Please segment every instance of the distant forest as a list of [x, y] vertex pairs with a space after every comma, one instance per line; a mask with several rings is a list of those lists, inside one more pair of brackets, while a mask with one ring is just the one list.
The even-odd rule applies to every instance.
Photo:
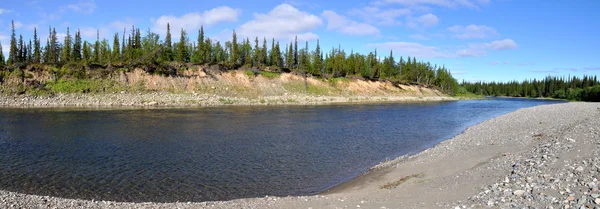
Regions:
[[585, 101], [600, 102], [600, 85], [596, 75], [592, 76], [583, 75], [583, 78], [575, 77], [555, 77], [549, 76], [542, 80], [527, 80], [520, 82], [515, 81], [503, 83], [501, 82], [475, 82], [471, 83], [462, 81], [464, 82], [460, 85], [468, 92], [480, 95], [493, 96], [527, 97], [531, 97], [535, 98], [540, 97], [563, 99], [575, 101]]
[[[351, 78], [386, 81], [409, 84], [416, 84], [436, 88], [447, 94], [455, 94], [460, 86], [446, 67], [433, 65], [428, 62], [417, 61], [415, 57], [400, 57], [397, 62], [391, 50], [387, 56], [379, 54], [376, 50], [365, 55], [350, 51], [350, 53], [338, 47], [326, 51], [321, 48], [318, 40], [314, 49], [309, 49], [308, 41], [299, 47], [297, 38], [289, 43], [281, 44], [273, 38], [269, 42], [263, 36], [262, 41], [256, 36], [252, 42], [249, 38], [239, 40], [234, 30], [231, 41], [222, 42], [205, 37], [203, 26], [198, 32], [197, 41], [191, 41], [185, 30], [181, 29], [179, 40], [175, 43], [170, 35], [171, 28], [167, 24], [167, 31], [163, 40], [158, 34], [148, 31], [145, 36], [141, 35], [140, 29], [133, 26], [130, 31], [124, 30], [122, 34], [114, 34], [112, 44], [106, 39], [100, 39], [99, 34], [94, 42], [83, 41], [79, 30], [75, 31], [73, 37], [68, 27], [63, 41], [59, 42], [55, 28], [49, 28], [49, 35], [46, 39], [45, 46], [41, 46], [41, 39], [34, 28], [33, 40], [24, 41], [22, 35], [16, 36], [13, 23], [9, 56], [6, 60], [1, 52], [2, 46], [0, 42], [0, 83], [3, 76], [17, 76], [26, 77], [22, 70], [32, 66], [51, 66], [60, 76], [84, 70], [104, 69], [110, 71], [139, 68], [151, 74], [160, 74], [168, 76], [178, 76], [178, 71], [185, 70], [192, 65], [219, 65], [221, 69], [232, 70], [241, 68], [265, 70], [267, 68], [281, 72], [292, 72], [326, 78], [346, 77]], [[79, 75], [79, 79], [87, 78]]]

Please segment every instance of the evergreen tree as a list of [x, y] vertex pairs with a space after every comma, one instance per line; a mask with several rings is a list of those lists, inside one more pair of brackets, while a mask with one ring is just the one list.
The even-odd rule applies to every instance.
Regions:
[[181, 29], [180, 41], [177, 44], [177, 61], [181, 63], [185, 63], [189, 61], [187, 50], [187, 44], [188, 40], [186, 32], [184, 29]]
[[206, 51], [205, 53], [206, 47], [203, 45], [205, 44], [204, 37], [204, 31], [203, 26], [200, 27], [197, 43], [198, 44], [196, 48], [197, 48], [196, 52], [198, 59], [198, 63], [196, 64], [202, 64], [206, 63], [207, 58], [206, 57]]
[[33, 58], [33, 45], [31, 41], [32, 40], [29, 40], [29, 44], [27, 46], [27, 58], [26, 63], [30, 64], [31, 62], [32, 64]]
[[294, 49], [293, 44], [291, 41], [290, 44], [286, 53], [286, 64], [287, 68], [288, 68], [292, 69], [294, 64]]
[[50, 44], [48, 54], [48, 63], [53, 64], [58, 64], [59, 59], [60, 45], [58, 42], [58, 39], [57, 34], [55, 28], [53, 28], [51, 29], [50, 38]]
[[317, 43], [313, 56], [312, 60], [314, 68], [314, 71], [313, 71], [309, 73], [315, 74], [320, 71], [323, 65], [322, 64], [322, 58], [321, 54], [320, 43], [318, 39], [317, 38]]
[[261, 51], [261, 64], [266, 65], [268, 64], [267, 55], [267, 44], [266, 37], [263, 38], [263, 43]]
[[91, 48], [90, 44], [86, 41], [83, 42], [83, 47], [82, 51], [83, 59], [84, 63], [89, 63], [92, 59], [92, 55]]
[[62, 64], [63, 63], [65, 63], [69, 62], [72, 55], [71, 54], [71, 39], [70, 30], [67, 26], [67, 31], [63, 44], [61, 59]]
[[0, 44], [0, 69], [3, 69], [6, 65], [5, 58], [4, 56], [1, 41]]
[[101, 45], [99, 37], [99, 32], [97, 29], [97, 39], [94, 45], [93, 54], [92, 62], [99, 63], [101, 59], [100, 49]]
[[32, 62], [36, 64], [42, 63], [41, 62], [41, 56], [40, 41], [37, 35], [37, 30], [34, 26], [34, 45], [33, 54], [33, 58]]
[[294, 61], [293, 64], [293, 68], [297, 68], [298, 64], [298, 40], [296, 35], [295, 37], [294, 48], [293, 57]]
[[20, 63], [23, 62], [24, 58], [24, 54], [25, 48], [23, 44], [23, 39], [21, 34], [19, 37], [19, 39], [17, 48], [17, 52], [16, 63]]
[[119, 37], [118, 33], [115, 33], [113, 40], [113, 44], [112, 57], [111, 61], [114, 63], [122, 62], [121, 61], [120, 53], [121, 55], [120, 48]]
[[275, 63], [272, 65], [274, 65], [278, 67], [282, 67], [283, 61], [281, 55], [280, 46], [278, 41], [275, 46], [275, 49], [273, 49], [274, 53], [273, 59], [275, 60], [271, 61]]
[[246, 39], [243, 49], [244, 47], [244, 65], [247, 66], [252, 66], [252, 55], [251, 57], [252, 48], [250, 42], [248, 38], [246, 38]]
[[173, 52], [172, 47], [171, 35], [170, 30], [170, 25], [168, 22], [167, 27], [167, 32], [165, 38], [164, 46], [165, 48], [163, 53], [162, 54], [164, 55], [163, 60], [168, 62], [173, 61], [173, 57], [172, 52]]
[[239, 47], [237, 41], [237, 36], [235, 30], [233, 30], [233, 33], [232, 42], [230, 54], [231, 64], [234, 66], [238, 66], [239, 60]]
[[261, 51], [259, 47], [259, 42], [258, 37], [255, 37], [255, 46], [253, 52], [253, 66], [255, 67], [259, 66], [260, 62]]
[[11, 23], [12, 32], [11, 36], [9, 52], [8, 64], [9, 66], [12, 65], [17, 62], [18, 52], [17, 42], [16, 39], [15, 30], [14, 19]]

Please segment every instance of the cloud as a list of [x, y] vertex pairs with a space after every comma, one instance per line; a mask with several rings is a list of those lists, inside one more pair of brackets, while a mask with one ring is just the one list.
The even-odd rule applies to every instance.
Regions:
[[410, 37], [410, 38], [418, 40], [429, 40], [431, 39], [427, 36], [422, 34], [413, 34], [408, 36]]
[[468, 48], [457, 51], [457, 55], [461, 57], [473, 57], [482, 56], [487, 54], [487, 50], [495, 50], [497, 51], [513, 49], [519, 48], [517, 44], [514, 40], [510, 39], [505, 39], [503, 40], [493, 41], [489, 43], [472, 43], [468, 44]]
[[466, 26], [458, 25], [457, 25], [447, 28], [447, 30], [454, 34], [453, 37], [463, 39], [481, 39], [490, 37], [494, 37], [499, 35], [497, 31], [492, 27], [487, 26], [483, 25], [472, 25], [474, 24]]
[[584, 70], [589, 71], [600, 71], [600, 67], [587, 67], [583, 68]]
[[412, 12], [411, 10], [406, 8], [398, 9], [388, 9], [382, 10], [377, 7], [364, 7], [357, 9], [353, 9], [349, 11], [349, 15], [357, 16], [361, 18], [366, 22], [378, 25], [397, 25], [401, 24], [401, 21], [397, 20], [397, 18], [411, 14]]
[[430, 13], [423, 15], [416, 18], [408, 17], [407, 18], [407, 26], [412, 28], [425, 27], [429, 27], [438, 24], [439, 20], [439, 19], [437, 16]]
[[338, 14], [330, 10], [327, 10], [322, 13], [322, 16], [328, 21], [327, 28], [329, 30], [333, 30], [342, 33], [350, 35], [379, 35], [380, 31], [375, 27], [371, 25], [365, 23], [361, 23], [351, 20], [344, 16]]
[[66, 8], [67, 8], [75, 12], [76, 12], [84, 14], [89, 14], [93, 13], [96, 8], [96, 4], [94, 0], [89, 0], [91, 1], [81, 1], [77, 3], [67, 5]]
[[531, 70], [527, 72], [537, 73], [552, 74], [559, 74], [559, 72], [555, 70]]
[[323, 24], [321, 19], [318, 16], [299, 10], [288, 4], [282, 4], [277, 6], [267, 13], [266, 14], [260, 13], [254, 14], [254, 19], [247, 22], [240, 26], [237, 31], [241, 35], [247, 37], [263, 37], [279, 39], [291, 39], [295, 36], [313, 39], [318, 38], [318, 36], [310, 32], [312, 30]]
[[554, 70], [559, 70], [566, 71], [576, 72], [580, 71], [576, 68], [554, 68]]
[[494, 42], [484, 44], [486, 48], [492, 49], [495, 50], [503, 50], [516, 49], [518, 46], [516, 42], [514, 40], [510, 39], [503, 39], [505, 40], [493, 41]]
[[478, 10], [479, 6], [483, 6], [489, 4], [492, 0], [379, 0], [374, 2], [375, 5], [398, 4], [406, 6], [415, 6], [424, 5], [439, 6], [443, 7], [452, 8], [464, 7]]
[[9, 37], [10, 36], [6, 35], [0, 33], [0, 41], [4, 41], [9, 39]]
[[199, 13], [197, 12], [185, 14], [179, 17], [170, 15], [162, 16], [156, 19], [151, 19], [152, 24], [153, 22], [152, 30], [162, 36], [166, 33], [167, 28], [167, 24], [170, 24], [171, 33], [176, 37], [178, 36], [180, 30], [183, 29], [187, 31], [193, 31], [197, 30], [202, 26], [210, 26], [214, 25], [218, 23], [227, 22], [234, 22], [238, 20], [238, 16], [241, 14], [241, 10], [232, 8], [225, 6], [215, 8]]
[[386, 51], [393, 50], [394, 54], [399, 54], [403, 56], [412, 56], [416, 57], [420, 59], [429, 58], [447, 58], [456, 57], [451, 53], [439, 49], [439, 48], [431, 46], [426, 46], [418, 43], [406, 42], [385, 42], [387, 43], [369, 44], [366, 46], [370, 47], [374, 47]]
[[11, 11], [6, 9], [0, 8], [0, 15], [10, 13]]

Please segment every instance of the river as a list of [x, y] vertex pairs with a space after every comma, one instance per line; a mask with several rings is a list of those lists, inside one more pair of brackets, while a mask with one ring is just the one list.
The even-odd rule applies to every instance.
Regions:
[[462, 132], [468, 127], [488, 119], [526, 107], [563, 102], [548, 100], [495, 98], [493, 99], [444, 102], [305, 106], [196, 108], [172, 109], [79, 109], [65, 108], [43, 109], [0, 109], [0, 189], [23, 193], [71, 198], [139, 202], [176, 202], [222, 200], [270, 195], [278, 196], [315, 194], [354, 178], [380, 162], [407, 154], [414, 154]]

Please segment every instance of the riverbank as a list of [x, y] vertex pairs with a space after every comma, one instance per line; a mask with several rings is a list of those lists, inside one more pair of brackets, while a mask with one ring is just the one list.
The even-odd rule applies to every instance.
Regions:
[[290, 94], [267, 96], [262, 96], [254, 98], [222, 96], [192, 93], [173, 93], [163, 92], [141, 93], [124, 93], [86, 94], [75, 93], [71, 94], [60, 94], [52, 96], [0, 96], [0, 107], [99, 107], [103, 107], [107, 108], [116, 107], [201, 107], [224, 106], [253, 106], [260, 105], [264, 106], [273, 105], [317, 105], [332, 104], [355, 103], [409, 102], [448, 101], [458, 100], [456, 98], [445, 96], [397, 96], [393, 95], [387, 96], [320, 96], [301, 94]]
[[461, 134], [413, 156], [403, 157], [383, 163], [357, 178], [320, 195], [295, 197], [269, 197], [242, 199], [220, 202], [186, 203], [125, 203], [98, 201], [75, 200], [22, 194], [4, 191], [0, 191], [0, 207], [5, 208], [360, 208], [453, 208], [457, 207], [480, 208], [521, 208], [527, 206], [538, 208], [547, 206], [562, 207], [568, 206], [578, 208], [583, 205], [592, 208], [600, 203], [597, 178], [600, 178], [600, 103], [567, 103], [566, 104], [546, 105], [523, 109], [491, 119], [469, 128]]

